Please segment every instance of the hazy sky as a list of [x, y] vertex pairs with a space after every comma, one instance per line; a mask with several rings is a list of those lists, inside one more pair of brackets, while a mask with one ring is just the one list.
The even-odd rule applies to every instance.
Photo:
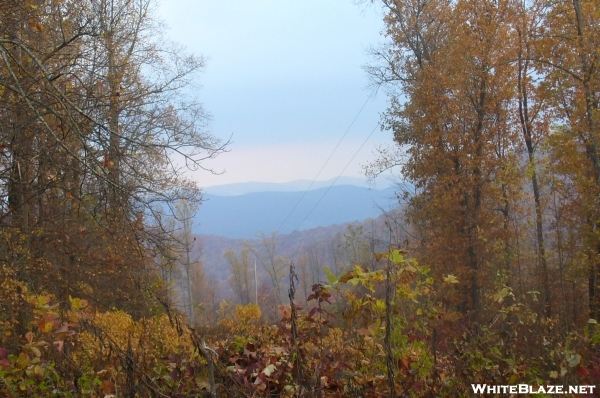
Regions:
[[211, 133], [225, 139], [232, 135], [231, 151], [206, 165], [227, 173], [217, 176], [198, 172], [194, 177], [203, 186], [249, 181], [284, 182], [315, 177], [366, 101], [366, 106], [318, 179], [325, 180], [338, 176], [374, 129], [374, 133], [342, 175], [359, 177], [362, 173], [361, 165], [374, 158], [373, 150], [377, 146], [391, 141], [391, 134], [378, 129], [379, 113], [386, 108], [386, 96], [381, 92], [369, 100], [368, 80], [362, 68], [369, 60], [367, 48], [382, 41], [380, 35], [383, 25], [378, 9], [358, 6], [349, 0], [163, 0], [158, 14], [168, 24], [168, 38], [186, 46], [189, 51], [207, 57], [206, 70], [199, 76], [202, 86], [197, 95], [207, 111], [212, 114]]

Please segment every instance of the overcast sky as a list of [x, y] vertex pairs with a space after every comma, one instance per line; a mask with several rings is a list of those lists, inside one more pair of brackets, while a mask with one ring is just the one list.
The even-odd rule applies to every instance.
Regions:
[[[362, 68], [369, 60], [366, 49], [381, 42], [382, 21], [377, 9], [358, 6], [349, 0], [162, 0], [158, 14], [168, 24], [168, 38], [186, 46], [189, 51], [207, 57], [206, 69], [200, 76], [201, 88], [196, 94], [212, 117], [210, 129], [213, 134], [224, 139], [232, 135], [231, 151], [206, 165], [226, 172], [218, 176], [198, 172], [194, 177], [203, 186], [252, 181], [271, 182], [286, 182], [298, 179], [314, 179], [364, 104], [364, 109], [318, 179], [324, 180], [336, 177], [341, 173], [346, 176], [362, 176], [361, 165], [374, 158], [373, 150], [377, 146], [391, 141], [391, 134], [378, 129], [379, 113], [385, 110], [386, 98], [382, 91], [367, 101], [371, 91], [368, 87], [368, 80]], [[358, 151], [373, 129], [377, 129], [362, 149]], [[342, 172], [344, 168], [357, 152], [355, 160]]]

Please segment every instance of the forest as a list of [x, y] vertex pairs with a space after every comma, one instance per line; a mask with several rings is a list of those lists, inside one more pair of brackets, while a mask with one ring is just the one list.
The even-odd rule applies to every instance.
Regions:
[[[393, 168], [406, 183], [397, 187], [398, 207], [373, 220], [282, 235], [270, 231], [225, 249], [217, 237], [203, 240], [193, 234], [192, 221], [203, 194], [190, 172], [212, 172], [205, 162], [228, 150], [228, 143], [209, 132], [208, 114], [194, 96], [193, 82], [206, 60], [167, 40], [153, 0], [3, 0], [0, 11], [0, 397], [464, 397], [478, 395], [471, 385], [504, 386], [527, 385], [541, 396], [552, 395], [547, 386], [600, 386], [600, 38], [600, 3], [596, 0], [361, 0], [357, 6], [382, 8], [385, 27], [382, 46], [371, 48], [371, 62], [364, 68], [374, 89], [386, 92], [389, 106], [381, 119], [381, 128], [390, 133], [390, 143], [364, 171], [373, 178]], [[216, 277], [201, 259], [200, 250], [225, 264]], [[509, 396], [496, 389], [487, 396]]]

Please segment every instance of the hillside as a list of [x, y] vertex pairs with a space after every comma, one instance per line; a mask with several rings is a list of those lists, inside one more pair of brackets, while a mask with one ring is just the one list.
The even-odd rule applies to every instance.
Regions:
[[[291, 234], [276, 235], [277, 254], [282, 256], [292, 261], [298, 262], [304, 254], [312, 257], [312, 261], [318, 261], [322, 267], [331, 267], [334, 262], [334, 250], [339, 249], [345, 240], [344, 235], [349, 233], [349, 227], [356, 229], [362, 228], [364, 239], [374, 243], [374, 250], [384, 250], [390, 239], [384, 224], [386, 216], [382, 215], [374, 219], [368, 218], [360, 222], [344, 223], [296, 231]], [[260, 247], [260, 239], [256, 236], [251, 239], [239, 239], [213, 235], [200, 234], [196, 236], [199, 243], [196, 249], [207, 274], [221, 281], [226, 281], [230, 274], [229, 265], [223, 255], [226, 251], [231, 250], [237, 253], [245, 246]], [[264, 271], [259, 269], [260, 274]]]

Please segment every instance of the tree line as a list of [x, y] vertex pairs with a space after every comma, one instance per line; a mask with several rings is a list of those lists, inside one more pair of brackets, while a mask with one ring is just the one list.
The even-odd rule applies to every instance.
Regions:
[[394, 134], [394, 146], [380, 150], [381, 157], [367, 169], [373, 175], [399, 165], [403, 176], [414, 185], [404, 193], [408, 205], [407, 218], [420, 259], [439, 273], [454, 273], [462, 283], [451, 301], [456, 309], [480, 315], [484, 296], [499, 283], [510, 286], [519, 297], [530, 296], [545, 317], [558, 316], [566, 329], [600, 316], [599, 286], [600, 248], [597, 231], [600, 218], [600, 165], [598, 155], [598, 109], [600, 97], [598, 3], [593, 1], [552, 2], [542, 1], [383, 1], [375, 2], [385, 9], [387, 45], [372, 50], [375, 61], [366, 69], [374, 83], [389, 93], [390, 105], [381, 123]]
[[[88, 299], [106, 308], [128, 306], [139, 286], [148, 280], [147, 270], [159, 265], [155, 259], [170, 258], [169, 249], [177, 242], [173, 229], [165, 224], [177, 201], [199, 202], [201, 196], [198, 187], [184, 175], [184, 171], [203, 169], [201, 161], [213, 157], [223, 150], [223, 143], [206, 131], [208, 116], [199, 104], [182, 92], [205, 64], [201, 57], [188, 55], [176, 45], [159, 40], [161, 25], [153, 16], [154, 2], [137, 0], [41, 1], [5, 1], [0, 8], [0, 98], [2, 110], [0, 117], [0, 225], [7, 242], [3, 250], [8, 257], [16, 244], [25, 247], [32, 259], [17, 267], [18, 280], [26, 281], [36, 290], [49, 290], [63, 301], [70, 295]], [[17, 236], [20, 243], [8, 243]], [[144, 305], [137, 301], [131, 308]]]

